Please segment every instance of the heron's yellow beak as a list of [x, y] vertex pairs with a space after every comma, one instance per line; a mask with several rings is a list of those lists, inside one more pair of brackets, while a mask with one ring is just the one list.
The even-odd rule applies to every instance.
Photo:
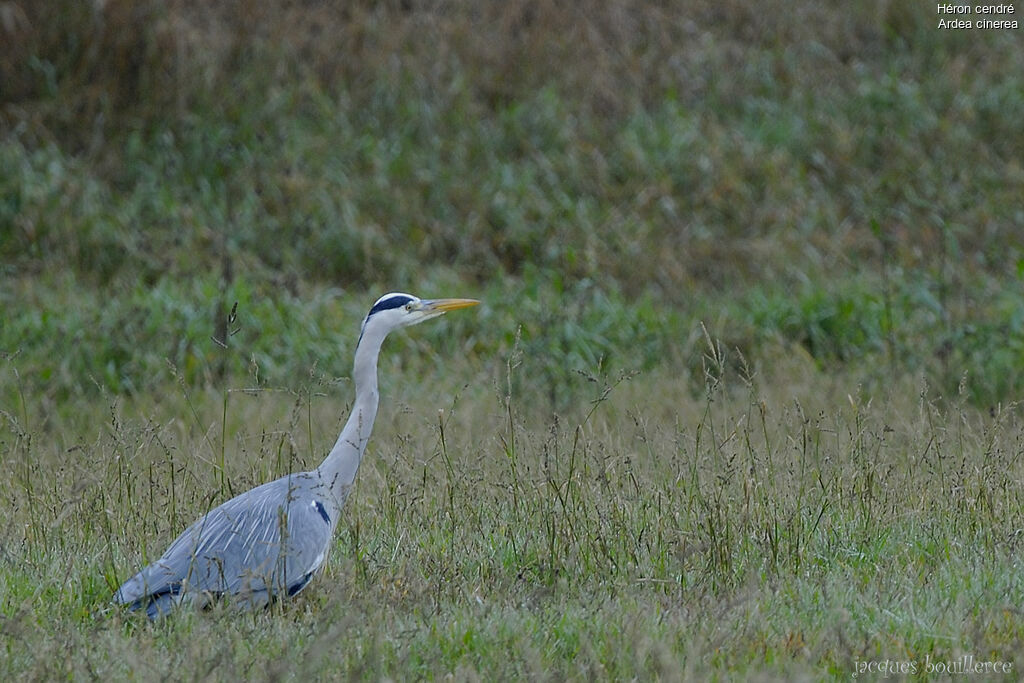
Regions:
[[480, 303], [478, 300], [471, 299], [451, 298], [443, 299], [426, 300], [422, 301], [423, 309], [428, 312], [433, 313], [444, 313], [449, 311], [474, 306]]

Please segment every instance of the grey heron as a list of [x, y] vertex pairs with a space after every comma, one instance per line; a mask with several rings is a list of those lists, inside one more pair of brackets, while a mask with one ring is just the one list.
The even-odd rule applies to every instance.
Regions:
[[383, 341], [391, 331], [432, 319], [449, 311], [478, 304], [472, 299], [421, 299], [405, 293], [389, 293], [377, 300], [362, 323], [354, 357], [355, 397], [351, 413], [331, 451], [316, 469], [283, 476], [230, 499], [202, 516], [173, 541], [162, 557], [126, 581], [115, 593], [114, 602], [145, 610], [151, 619], [169, 612], [183, 602], [204, 607], [219, 596], [229, 596], [242, 607], [255, 608], [300, 592], [323, 566], [345, 501], [350, 491], [371, 433], [378, 407], [377, 360]]

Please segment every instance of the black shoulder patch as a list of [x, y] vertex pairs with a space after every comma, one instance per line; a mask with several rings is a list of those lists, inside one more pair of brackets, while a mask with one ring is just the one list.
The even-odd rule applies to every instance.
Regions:
[[301, 577], [299, 580], [287, 587], [287, 596], [292, 597], [302, 590], [310, 581], [313, 578], [314, 572], [309, 572]]
[[319, 513], [326, 523], [330, 524], [330, 518], [323, 504], [319, 501], [315, 501], [314, 506], [318, 513]]
[[400, 294], [390, 296], [386, 296], [376, 302], [367, 315], [367, 319], [378, 312], [401, 307], [413, 300], [410, 296]]

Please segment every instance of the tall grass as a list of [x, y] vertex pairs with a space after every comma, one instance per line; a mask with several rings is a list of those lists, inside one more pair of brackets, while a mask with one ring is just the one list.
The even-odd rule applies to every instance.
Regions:
[[[965, 652], [1018, 664], [1022, 633], [1016, 606], [1024, 589], [1014, 569], [1022, 496], [1021, 423], [1013, 406], [988, 416], [960, 401], [942, 408], [927, 385], [892, 387], [890, 394], [864, 395], [847, 376], [824, 375], [799, 356], [779, 362], [767, 378], [756, 367], [735, 375], [718, 344], [707, 342], [705, 392], [696, 396], [665, 373], [581, 378], [587, 400], [554, 417], [516, 391], [519, 351], [481, 369], [461, 362], [412, 386], [391, 370], [384, 375], [385, 409], [325, 574], [297, 600], [242, 619], [230, 611], [182, 615], [152, 627], [108, 603], [117, 582], [159, 551], [184, 525], [220, 500], [271, 477], [315, 464], [341, 424], [346, 394], [311, 383], [303, 392], [173, 392], [159, 404], [109, 399], [109, 405], [87, 404], [50, 428], [74, 441], [59, 446], [42, 437], [43, 427], [5, 414], [2, 491], [12, 510], [5, 537], [2, 614], [9, 643], [4, 675], [208, 675], [386, 676], [697, 677], [713, 673], [848, 676], [855, 661], [890, 658], [949, 659]], [[55, 656], [70, 646], [75, 658]]]

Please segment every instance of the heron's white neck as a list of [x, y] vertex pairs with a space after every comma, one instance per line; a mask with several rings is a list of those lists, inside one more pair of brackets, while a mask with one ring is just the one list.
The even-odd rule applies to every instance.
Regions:
[[378, 393], [377, 362], [380, 349], [387, 332], [375, 329], [373, 325], [368, 325], [360, 340], [355, 353], [353, 376], [355, 385], [355, 398], [350, 416], [331, 451], [317, 470], [321, 477], [328, 485], [335, 502], [340, 509], [353, 483], [372, 430], [378, 407]]

